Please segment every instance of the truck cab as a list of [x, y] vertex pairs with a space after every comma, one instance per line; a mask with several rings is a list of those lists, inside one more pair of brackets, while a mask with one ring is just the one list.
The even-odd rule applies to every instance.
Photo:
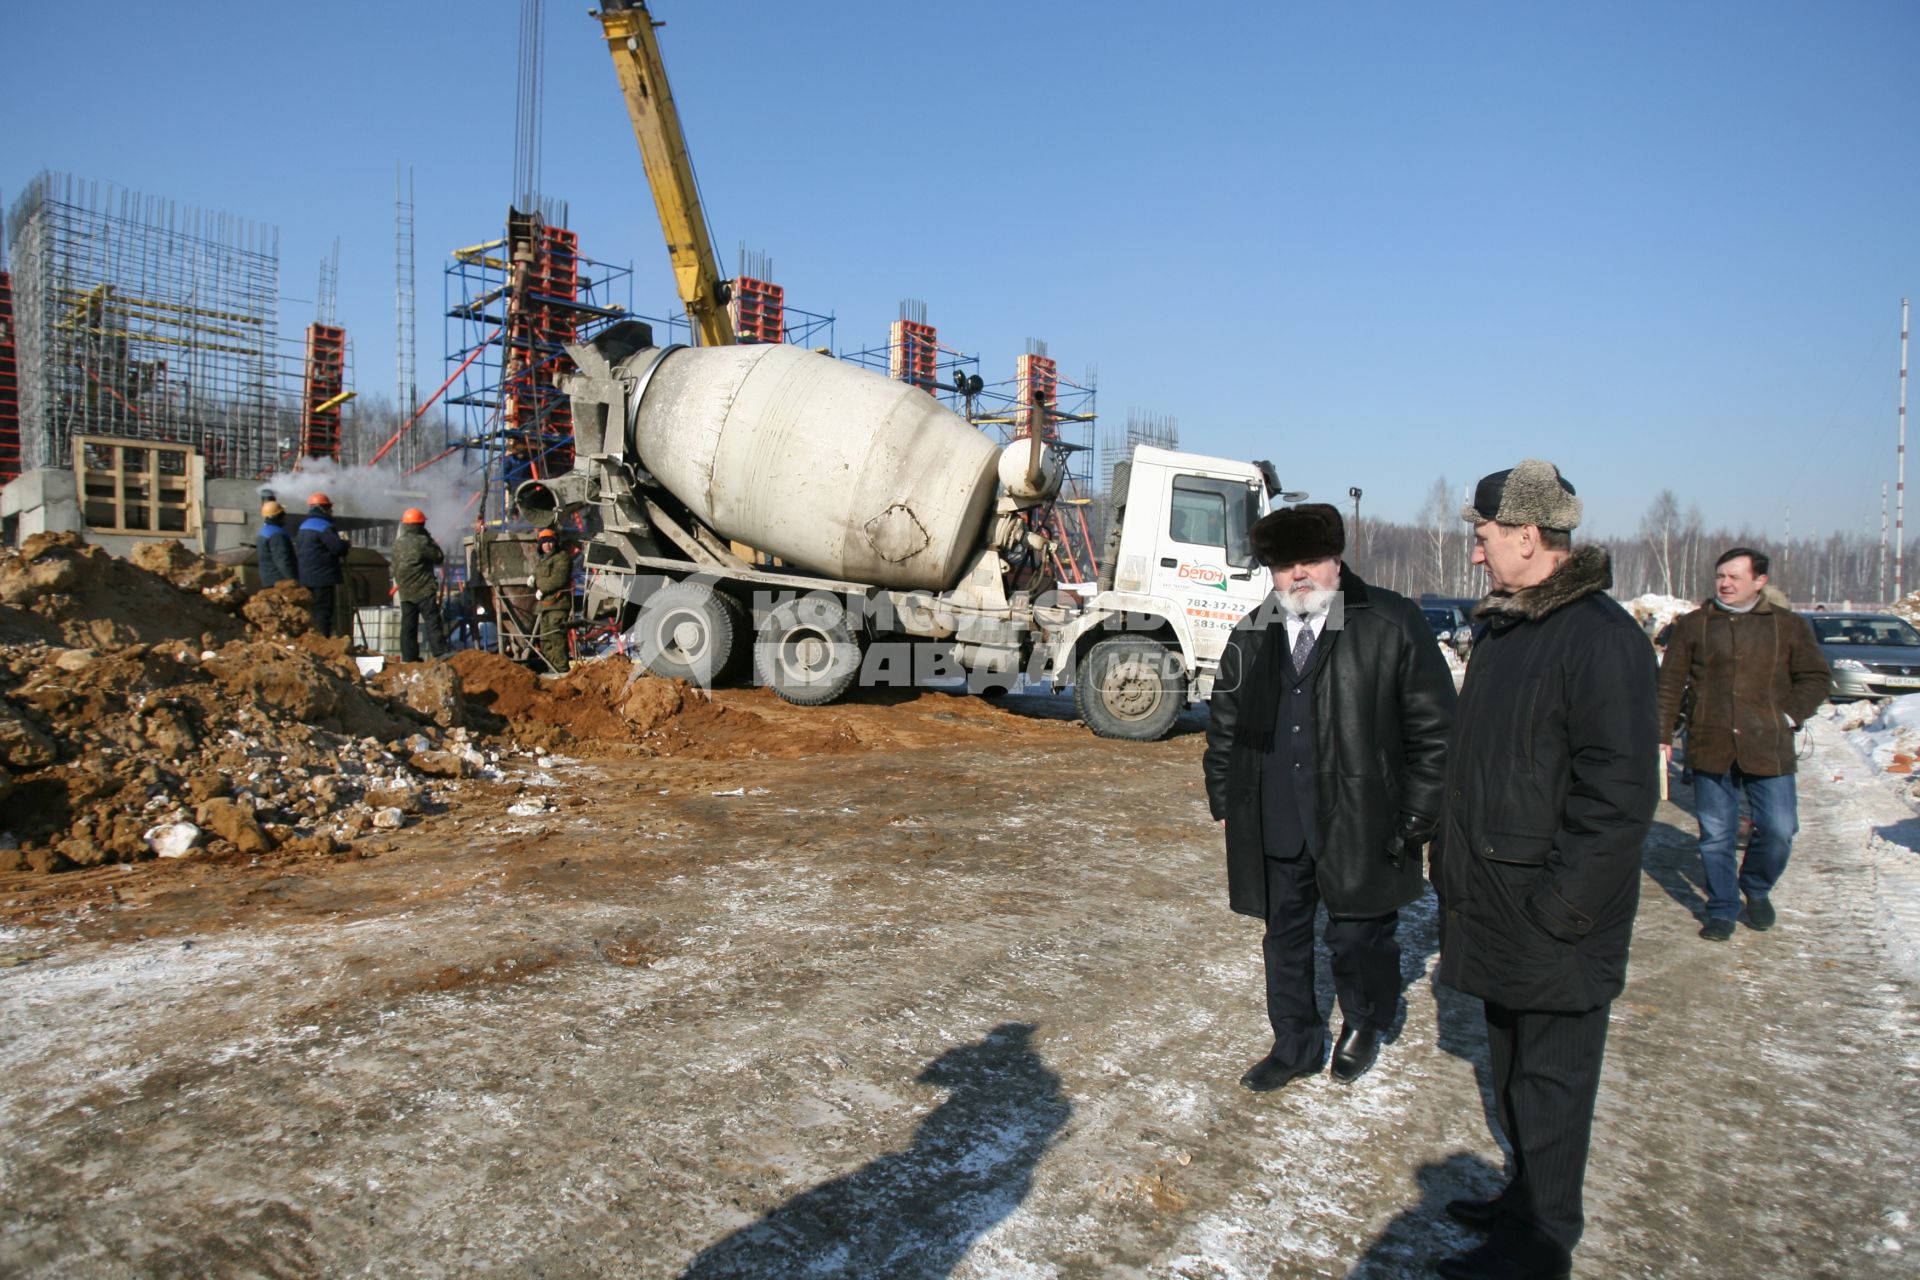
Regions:
[[1132, 459], [1113, 590], [1140, 592], [1177, 603], [1193, 636], [1194, 657], [1204, 672], [1216, 667], [1232, 627], [1268, 593], [1271, 574], [1253, 556], [1250, 528], [1267, 512], [1264, 478], [1257, 465], [1140, 445]]
[[1142, 445], [1114, 473], [1107, 545], [1097, 595], [1073, 625], [1054, 637], [1054, 650], [1072, 649], [1071, 676], [1081, 717], [1101, 736], [1151, 739], [1163, 735], [1190, 702], [1208, 698], [1230, 631], [1270, 591], [1271, 577], [1252, 552], [1251, 531], [1279, 486], [1269, 465], [1180, 452]]

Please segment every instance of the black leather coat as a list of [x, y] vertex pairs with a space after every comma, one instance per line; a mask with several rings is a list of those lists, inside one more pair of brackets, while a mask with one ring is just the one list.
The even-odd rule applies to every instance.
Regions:
[[[1332, 646], [1311, 674], [1315, 754], [1316, 880], [1329, 913], [1347, 918], [1386, 915], [1418, 897], [1425, 886], [1417, 855], [1396, 868], [1386, 852], [1404, 814], [1430, 822], [1440, 811], [1444, 757], [1455, 699], [1453, 681], [1430, 628], [1416, 605], [1400, 595], [1367, 584], [1343, 566], [1338, 629], [1331, 618], [1317, 643]], [[1235, 740], [1243, 682], [1263, 644], [1287, 642], [1278, 598], [1271, 595], [1233, 629], [1212, 694], [1204, 766], [1211, 812], [1225, 821], [1230, 905], [1234, 911], [1265, 918], [1266, 910], [1260, 754]]]
[[1440, 980], [1464, 992], [1514, 1009], [1581, 1013], [1612, 1000], [1623, 987], [1641, 874], [1641, 850], [1657, 802], [1658, 736], [1655, 659], [1648, 638], [1622, 607], [1602, 592], [1612, 581], [1605, 551], [1583, 547], [1545, 583], [1508, 595], [1489, 596], [1474, 612], [1485, 625], [1473, 647], [1448, 759], [1444, 812], [1433, 850], [1433, 875], [1442, 905]]

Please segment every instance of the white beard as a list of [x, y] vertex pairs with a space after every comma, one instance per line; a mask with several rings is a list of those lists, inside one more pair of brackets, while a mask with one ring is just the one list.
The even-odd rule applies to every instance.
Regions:
[[1314, 587], [1304, 591], [1282, 591], [1281, 598], [1284, 605], [1291, 613], [1304, 618], [1326, 610], [1336, 593], [1336, 589]]

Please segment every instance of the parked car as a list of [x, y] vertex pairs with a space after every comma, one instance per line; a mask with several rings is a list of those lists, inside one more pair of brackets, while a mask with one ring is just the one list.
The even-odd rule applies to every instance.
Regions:
[[1457, 605], [1447, 604], [1441, 605], [1423, 604], [1422, 613], [1433, 630], [1437, 641], [1452, 648], [1463, 661], [1469, 656], [1472, 640], [1472, 624], [1464, 610]]
[[1920, 692], [1920, 630], [1895, 615], [1860, 612], [1819, 612], [1806, 615], [1832, 669], [1831, 698], [1852, 699]]

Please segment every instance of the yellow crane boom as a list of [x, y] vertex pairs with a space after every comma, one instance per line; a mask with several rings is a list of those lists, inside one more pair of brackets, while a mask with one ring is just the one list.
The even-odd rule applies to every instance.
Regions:
[[702, 345], [730, 345], [736, 340], [729, 308], [732, 287], [720, 272], [697, 189], [689, 151], [671, 93], [652, 18], [643, 0], [605, 0], [597, 15], [605, 33], [669, 251], [679, 295]]

